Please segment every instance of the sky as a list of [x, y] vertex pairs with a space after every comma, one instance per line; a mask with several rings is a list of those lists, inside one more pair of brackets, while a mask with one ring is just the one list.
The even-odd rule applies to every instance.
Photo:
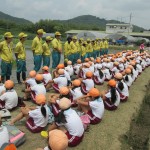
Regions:
[[92, 15], [96, 16], [100, 18], [104, 18], [108, 20], [112, 19], [122, 21], [129, 23], [130, 15], [132, 12], [131, 23], [145, 28], [146, 29], [150, 29], [150, 21], [149, 17], [150, 11], [150, 0], [0, 0], [0, 11], [16, 17], [23, 18], [27, 19], [33, 22], [37, 22], [41, 19], [50, 19], [54, 20], [56, 19], [65, 20], [73, 18], [82, 15]]

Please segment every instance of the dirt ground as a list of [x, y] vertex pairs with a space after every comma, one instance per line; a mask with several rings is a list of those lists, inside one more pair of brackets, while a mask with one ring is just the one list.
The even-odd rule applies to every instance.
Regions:
[[[121, 103], [117, 111], [112, 112], [105, 110], [104, 118], [100, 124], [91, 126], [89, 132], [86, 132], [83, 140], [81, 144], [78, 146], [74, 148], [67, 148], [70, 150], [70, 149], [74, 150], [120, 150], [121, 148], [121, 142], [120, 137], [125, 134], [130, 129], [130, 125], [131, 121], [139, 109], [145, 94], [145, 86], [148, 82], [150, 79], [150, 68], [147, 68], [138, 78], [133, 84], [130, 89], [130, 95], [128, 101], [125, 103]], [[17, 127], [26, 133], [26, 142], [17, 149], [20, 150], [34, 150], [39, 147], [43, 148], [44, 147], [46, 146], [46, 139], [42, 138], [40, 135], [40, 133], [34, 134], [27, 130], [25, 126], [25, 120], [23, 120], [15, 124]], [[23, 93], [21, 92], [22, 86], [16, 84], [15, 89], [16, 89], [19, 96], [23, 96]], [[12, 117], [14, 117], [19, 113], [19, 109], [16, 110], [12, 112]], [[106, 89], [106, 83], [102, 86], [98, 86], [99, 89], [102, 90]], [[27, 105], [35, 105], [30, 102], [26, 102]]]

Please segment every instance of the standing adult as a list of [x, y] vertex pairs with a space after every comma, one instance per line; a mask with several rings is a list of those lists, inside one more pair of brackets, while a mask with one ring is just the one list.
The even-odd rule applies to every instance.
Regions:
[[60, 40], [61, 38], [61, 33], [60, 32], [56, 32], [55, 35], [55, 37], [52, 42], [52, 49], [53, 47], [52, 58], [53, 62], [52, 63], [52, 68], [55, 69], [60, 62], [61, 55], [62, 51], [62, 45]]
[[46, 40], [42, 47], [43, 47], [43, 66], [48, 66], [49, 68], [50, 64], [50, 57], [51, 53], [50, 48], [50, 44], [52, 40], [52, 39], [49, 35], [48, 37], [47, 35]]
[[15, 52], [17, 67], [17, 73], [16, 71], [17, 80], [19, 84], [21, 83], [20, 79], [20, 75], [22, 72], [22, 80], [25, 81], [26, 79], [26, 53], [24, 45], [25, 39], [26, 41], [27, 34], [26, 34], [22, 32], [18, 35], [20, 41], [16, 44]]
[[101, 54], [99, 55], [104, 55], [105, 53], [105, 47], [104, 40], [106, 39], [103, 38], [100, 43]]
[[0, 53], [2, 61], [1, 64], [1, 75], [2, 81], [4, 84], [5, 80], [9, 80], [11, 75], [12, 70], [13, 54], [13, 45], [12, 40], [13, 36], [11, 32], [7, 32], [4, 34], [4, 38], [5, 40], [0, 43]]
[[72, 57], [68, 57], [71, 55], [71, 48], [70, 43], [72, 40], [72, 38], [70, 37], [68, 37], [67, 40], [64, 45], [64, 55], [65, 59], [71, 60], [72, 62]]
[[43, 29], [39, 29], [38, 31], [37, 29], [37, 34], [35, 38], [33, 39], [32, 44], [32, 48], [34, 59], [34, 70], [37, 72], [40, 70], [42, 62], [42, 55], [43, 51], [42, 44], [42, 38], [43, 34], [45, 34], [44, 30]]
[[108, 54], [108, 50], [109, 46], [108, 38], [105, 38], [104, 45], [105, 46], [104, 53], [105, 54], [107, 55]]
[[140, 53], [144, 52], [145, 46], [143, 41], [142, 44], [140, 46]]

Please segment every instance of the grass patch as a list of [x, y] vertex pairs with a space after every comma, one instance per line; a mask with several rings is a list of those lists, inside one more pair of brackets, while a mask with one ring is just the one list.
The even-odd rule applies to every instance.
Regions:
[[146, 94], [144, 98], [143, 102], [139, 111], [136, 117], [133, 118], [131, 123], [129, 132], [123, 136], [122, 141], [122, 150], [126, 149], [137, 150], [147, 150], [149, 149], [149, 145], [150, 129], [150, 89], [150, 80], [147, 86], [146, 84]]

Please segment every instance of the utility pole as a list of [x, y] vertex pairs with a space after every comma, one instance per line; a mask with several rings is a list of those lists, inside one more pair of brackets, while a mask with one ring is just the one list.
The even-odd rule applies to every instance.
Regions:
[[132, 16], [132, 13], [130, 13], [129, 22], [128, 35], [129, 36], [130, 29]]

